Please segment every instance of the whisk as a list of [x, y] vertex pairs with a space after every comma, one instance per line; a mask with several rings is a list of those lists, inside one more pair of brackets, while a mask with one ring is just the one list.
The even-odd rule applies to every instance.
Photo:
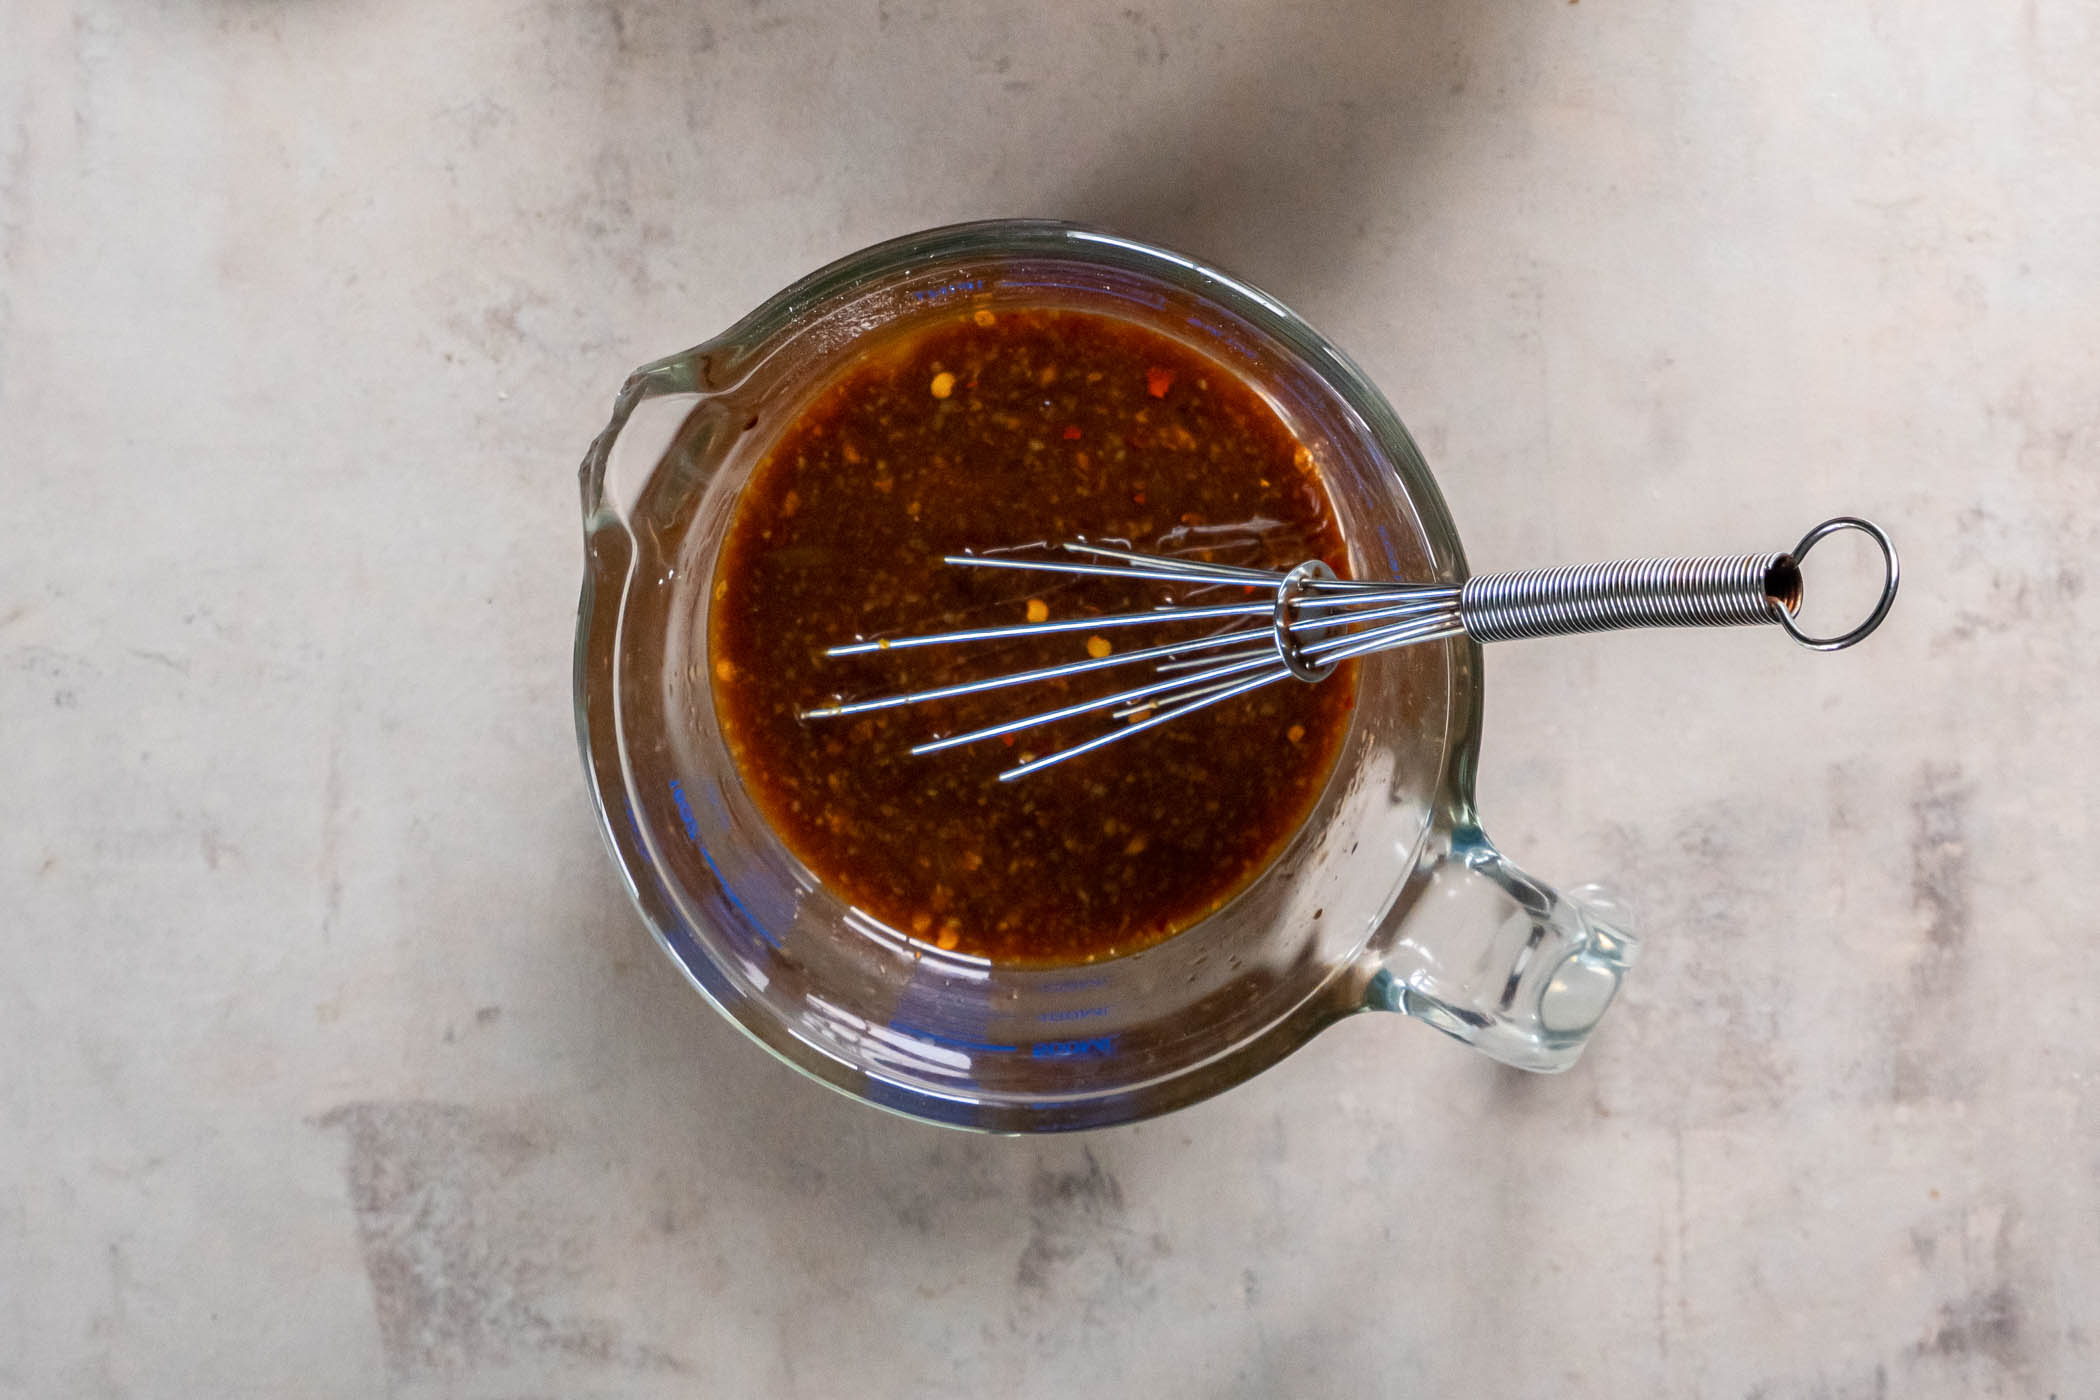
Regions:
[[[1188, 638], [929, 689], [829, 704], [802, 712], [805, 719], [841, 717], [1144, 664], [1151, 666], [1146, 682], [997, 724], [929, 739], [910, 751], [926, 755], [1101, 711], [1122, 723], [1076, 744], [1022, 762], [998, 776], [1017, 779], [1279, 681], [1320, 682], [1349, 658], [1463, 635], [1485, 642], [1644, 627], [1779, 624], [1799, 645], [1822, 652], [1849, 648], [1877, 629], [1895, 600], [1899, 577], [1897, 554], [1886, 532], [1866, 519], [1842, 515], [1816, 525], [1787, 553], [1638, 560], [1480, 575], [1459, 585], [1343, 580], [1317, 558], [1280, 572], [1177, 556], [1142, 553], [1081, 540], [1054, 546], [1052, 554], [962, 554], [943, 557], [948, 566], [1139, 580], [1207, 589], [1254, 589], [1269, 596], [1244, 601], [1171, 605], [1137, 612], [1027, 622], [848, 642], [827, 649], [829, 657], [1170, 624], [1207, 624], [1212, 630]], [[1850, 631], [1822, 638], [1806, 634], [1794, 619], [1802, 598], [1801, 561], [1825, 537], [1844, 530], [1862, 531], [1879, 547], [1885, 565], [1884, 585], [1870, 614]]]

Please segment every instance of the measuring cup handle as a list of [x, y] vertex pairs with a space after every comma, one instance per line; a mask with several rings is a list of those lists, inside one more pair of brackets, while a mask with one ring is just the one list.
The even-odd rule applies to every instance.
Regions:
[[1448, 829], [1425, 855], [1418, 880], [1400, 915], [1395, 938], [1384, 948], [1365, 997], [1366, 1008], [1403, 1012], [1427, 1023], [1504, 1063], [1531, 1071], [1555, 1072], [1572, 1066], [1614, 998], [1638, 951], [1621, 901], [1598, 885], [1559, 894], [1511, 864], [1474, 824]]

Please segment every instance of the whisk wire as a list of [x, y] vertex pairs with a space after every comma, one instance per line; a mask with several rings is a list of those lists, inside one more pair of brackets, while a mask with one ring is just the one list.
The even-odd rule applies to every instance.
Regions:
[[[1121, 724], [1071, 746], [1024, 759], [998, 776], [1009, 781], [1080, 756], [1167, 722], [1292, 677], [1316, 683], [1344, 661], [1391, 649], [1464, 637], [1480, 642], [1638, 627], [1779, 624], [1804, 647], [1832, 651], [1853, 645], [1877, 628], [1894, 599], [1899, 575], [1895, 551], [1885, 532], [1869, 521], [1845, 515], [1814, 527], [1793, 552], [1635, 561], [1475, 576], [1462, 585], [1339, 579], [1317, 559], [1284, 573], [1176, 555], [1152, 555], [1080, 540], [1060, 546], [1065, 559], [1026, 554], [946, 555], [948, 565], [1092, 577], [1111, 577], [1207, 589], [1237, 587], [1269, 595], [1243, 602], [1166, 605], [1147, 611], [989, 626], [842, 643], [825, 654], [844, 657], [890, 650], [1206, 621], [1226, 624], [1219, 630], [1106, 655], [882, 697], [839, 701], [803, 712], [806, 719], [837, 717], [1079, 676], [1150, 661], [1155, 680], [921, 743], [911, 753], [929, 754], [1103, 711]], [[1861, 530], [1882, 550], [1885, 580], [1874, 611], [1853, 630], [1831, 637], [1810, 637], [1793, 624], [1801, 589], [1799, 561], [1817, 541], [1838, 530]], [[1233, 625], [1259, 616], [1265, 626]]]

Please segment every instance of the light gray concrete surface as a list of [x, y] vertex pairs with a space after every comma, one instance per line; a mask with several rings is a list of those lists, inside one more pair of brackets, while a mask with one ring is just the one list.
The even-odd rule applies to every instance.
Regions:
[[[2100, 493], [2100, 9], [2078, 0], [1256, 4], [1219, 0], [1014, 5], [983, 0], [193, 0], [11, 0], [0, 7], [0, 1394], [11, 1396], [1391, 1396], [2064, 1397], [2100, 1393], [2093, 682]], [[1084, 217], [1217, 259], [1291, 301], [1362, 359], [1424, 443], [1480, 568], [1679, 550], [1777, 548], [1833, 510], [1880, 516], [1906, 549], [1907, 590], [1885, 633], [1854, 654], [1813, 658], [1766, 634], [1637, 636], [1507, 647], [1491, 655], [1483, 807], [1508, 850], [1549, 878], [1614, 878], [1644, 909], [1645, 962], [1588, 1058], [1565, 1078], [1525, 1079], [1397, 1018], [1359, 1018], [1231, 1095], [1153, 1124], [1061, 1141], [976, 1140], [892, 1120], [798, 1081], [720, 1023], [651, 948], [599, 849], [573, 749], [567, 670], [579, 551], [572, 470], [628, 367], [707, 335], [818, 262], [910, 227], [1008, 212]]]

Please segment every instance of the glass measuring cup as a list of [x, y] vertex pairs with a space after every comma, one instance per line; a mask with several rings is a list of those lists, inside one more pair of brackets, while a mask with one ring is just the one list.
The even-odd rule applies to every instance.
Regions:
[[1231, 903], [1183, 934], [1133, 955], [1066, 968], [1005, 967], [919, 943], [838, 899], [779, 842], [744, 789], [716, 722], [705, 652], [711, 576], [740, 489], [774, 437], [869, 335], [969, 307], [1059, 306], [1115, 314], [1192, 343], [1264, 392], [1316, 457], [1358, 576], [1458, 583], [1467, 575], [1458, 538], [1433, 480], [1393, 411], [1350, 361], [1273, 298], [1183, 256], [1067, 224], [1009, 221], [939, 229], [866, 249], [799, 281], [717, 338], [635, 372], [581, 469], [586, 559], [574, 672], [579, 736], [603, 831], [634, 899], [663, 948], [719, 1010], [787, 1062], [849, 1095], [933, 1122], [1001, 1131], [1065, 1130], [1127, 1121], [1176, 1108], [1241, 1081], [1354, 1011], [1399, 1010], [1515, 1067], [1553, 1071], [1571, 1064], [1615, 995], [1636, 945], [1604, 903], [1558, 894], [1512, 867], [1484, 837], [1471, 799], [1482, 700], [1480, 647], [1460, 637], [1365, 658], [1352, 723], [1325, 794], [1281, 856]]

